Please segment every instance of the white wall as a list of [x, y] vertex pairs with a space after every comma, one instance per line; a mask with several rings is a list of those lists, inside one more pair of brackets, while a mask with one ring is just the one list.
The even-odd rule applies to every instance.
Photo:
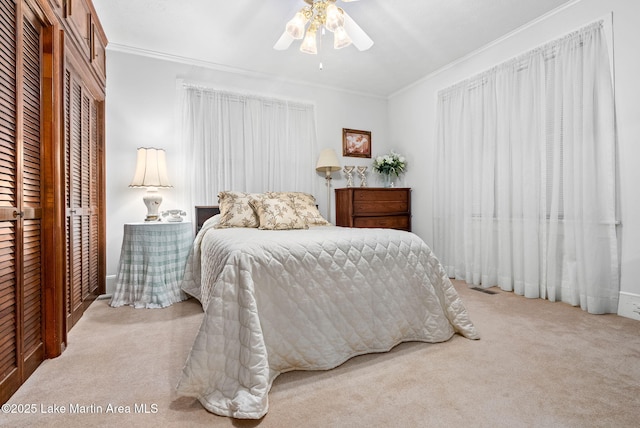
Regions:
[[[141, 199], [146, 190], [127, 188], [134, 172], [137, 147], [163, 147], [167, 152], [169, 176], [174, 188], [161, 190], [164, 200], [160, 209], [183, 208], [192, 213], [193, 207], [184, 207], [181, 195], [185, 192], [181, 179], [190, 172], [181, 170], [180, 150], [176, 127], [176, 79], [239, 92], [266, 95], [316, 103], [318, 145], [320, 149], [327, 147], [335, 149], [343, 165], [371, 165], [371, 159], [353, 158], [342, 158], [342, 127], [372, 131], [372, 143], [374, 155], [388, 150], [387, 109], [386, 99], [298, 84], [246, 74], [225, 72], [211, 68], [134, 54], [123, 50], [108, 49], [107, 54], [106, 144], [107, 273], [108, 278], [116, 274], [122, 239], [123, 223], [143, 221], [147, 211]], [[322, 213], [326, 213], [326, 194], [323, 175], [318, 174], [320, 192], [316, 196]], [[346, 186], [342, 174], [334, 173], [333, 188]], [[107, 293], [112, 292], [113, 280], [108, 280]], [[332, 212], [336, 206], [332, 200]], [[376, 182], [373, 176], [369, 182]]]
[[[637, 45], [640, 35], [640, 2], [633, 0], [578, 0], [505, 37], [482, 50], [462, 59], [385, 100], [358, 94], [302, 85], [253, 75], [224, 72], [203, 66], [191, 65], [109, 49], [107, 53], [107, 274], [113, 276], [116, 272], [124, 223], [142, 220], [147, 212], [141, 200], [144, 190], [127, 188], [133, 173], [136, 147], [153, 146], [167, 149], [169, 166], [175, 188], [162, 191], [165, 199], [162, 208], [181, 207], [181, 177], [189, 171], [180, 171], [179, 147], [175, 136], [175, 80], [179, 78], [220, 88], [313, 102], [316, 104], [319, 148], [332, 147], [341, 155], [341, 128], [353, 128], [373, 131], [373, 156], [395, 148], [409, 159], [408, 171], [401, 184], [412, 187], [413, 230], [428, 243], [432, 241], [433, 141], [435, 134], [435, 112], [437, 91], [578, 28], [613, 11], [614, 56], [619, 162], [621, 292], [640, 297], [640, 231], [640, 197], [636, 186], [640, 181], [640, 145], [638, 141], [640, 134], [640, 56]], [[318, 174], [320, 194], [316, 195], [322, 212], [326, 209], [323, 179]], [[342, 164], [371, 165], [370, 159], [342, 158]], [[334, 174], [333, 187], [344, 187], [345, 183], [341, 174]], [[370, 185], [376, 185], [376, 178], [371, 174], [369, 179]]]
[[640, 296], [640, 193], [637, 186], [640, 181], [640, 54], [637, 47], [640, 37], [640, 2], [636, 0], [583, 0], [573, 2], [525, 27], [506, 36], [482, 50], [460, 60], [446, 68], [423, 79], [410, 87], [395, 94], [389, 99], [389, 133], [400, 144], [398, 148], [414, 159], [420, 159], [421, 168], [414, 167], [416, 160], [410, 165], [407, 176], [407, 182], [413, 185], [413, 224], [415, 232], [429, 243], [433, 236], [432, 225], [433, 163], [437, 92], [459, 81], [476, 74], [515, 56], [570, 32], [613, 12], [614, 66], [618, 139], [620, 219], [622, 224], [619, 229], [621, 241], [621, 291]]

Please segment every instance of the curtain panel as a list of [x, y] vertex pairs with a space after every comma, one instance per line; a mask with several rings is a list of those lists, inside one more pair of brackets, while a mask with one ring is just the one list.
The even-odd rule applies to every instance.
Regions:
[[484, 287], [496, 286], [528, 297], [562, 301], [594, 313], [616, 313], [619, 285], [616, 229], [614, 100], [610, 66], [602, 22], [597, 22], [438, 93], [438, 107], [434, 204], [434, 250], [451, 276]]
[[313, 104], [223, 91], [179, 82], [178, 89], [181, 100], [181, 139], [185, 163], [184, 170], [188, 172], [185, 182], [189, 206], [202, 205], [216, 205], [219, 191], [230, 190], [252, 192], [279, 191], [300, 191], [316, 195], [318, 190], [315, 162], [317, 151], [315, 108]]

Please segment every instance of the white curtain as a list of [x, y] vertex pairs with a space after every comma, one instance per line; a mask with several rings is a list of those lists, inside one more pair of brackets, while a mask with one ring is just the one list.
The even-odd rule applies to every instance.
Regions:
[[181, 120], [183, 157], [186, 163], [184, 169], [187, 173], [185, 180], [188, 197], [187, 205], [217, 205], [217, 196], [220, 191], [229, 190], [252, 192], [277, 191], [301, 191], [316, 195], [318, 183], [315, 167], [317, 148], [315, 117], [315, 109], [313, 104], [222, 91], [178, 82], [178, 89], [181, 100]]
[[565, 302], [593, 313], [616, 313], [619, 285], [616, 229], [614, 101], [609, 59], [602, 24], [598, 22], [440, 92], [438, 98], [437, 160], [434, 199], [434, 250], [451, 276], [485, 287], [497, 286], [524, 296]]

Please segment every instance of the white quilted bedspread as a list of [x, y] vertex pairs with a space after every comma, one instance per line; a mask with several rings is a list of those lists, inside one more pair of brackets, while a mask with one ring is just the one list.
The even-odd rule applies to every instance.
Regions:
[[294, 231], [268, 231], [240, 228], [203, 230], [197, 237], [188, 264], [182, 289], [202, 301], [205, 315], [177, 387], [179, 395], [197, 397], [206, 409], [219, 415], [241, 418], [261, 418], [268, 411], [268, 393], [276, 376], [286, 371], [330, 369], [357, 355], [385, 351], [404, 341], [442, 342], [450, 339], [455, 332], [472, 339], [480, 338], [462, 302], [430, 248], [418, 237], [411, 233], [387, 229], [354, 229], [326, 226]]

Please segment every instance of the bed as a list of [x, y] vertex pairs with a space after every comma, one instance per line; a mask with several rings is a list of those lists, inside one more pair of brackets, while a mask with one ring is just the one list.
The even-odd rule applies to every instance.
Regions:
[[225, 210], [221, 203], [221, 213], [206, 221], [196, 237], [185, 271], [182, 288], [201, 302], [205, 314], [177, 386], [178, 395], [196, 397], [207, 410], [219, 415], [248, 419], [259, 419], [268, 412], [268, 393], [274, 380], [279, 374], [293, 370], [322, 370], [334, 368], [354, 356], [375, 352], [385, 352], [404, 341], [444, 342], [457, 333], [472, 340], [480, 338], [463, 304], [439, 262], [425, 243], [414, 233], [390, 229], [354, 229], [327, 225], [323, 219], [314, 224], [306, 220], [304, 227], [263, 228], [259, 214], [259, 227], [220, 227], [225, 218]]

